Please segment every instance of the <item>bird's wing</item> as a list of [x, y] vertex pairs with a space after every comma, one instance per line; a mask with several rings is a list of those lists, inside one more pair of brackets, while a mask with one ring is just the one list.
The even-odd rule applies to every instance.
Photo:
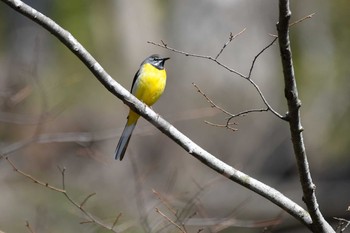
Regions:
[[140, 68], [136, 73], [133, 80], [131, 88], [131, 94], [133, 91], [134, 86], [136, 82], [136, 81], [138, 78], [140, 74]]

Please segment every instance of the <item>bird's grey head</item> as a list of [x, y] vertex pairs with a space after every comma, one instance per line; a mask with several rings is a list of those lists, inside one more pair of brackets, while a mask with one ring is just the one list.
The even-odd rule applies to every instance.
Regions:
[[154, 54], [146, 58], [142, 64], [149, 63], [153, 65], [155, 67], [161, 70], [164, 69], [164, 64], [166, 60], [170, 59], [169, 57], [163, 58], [158, 55], [158, 54]]

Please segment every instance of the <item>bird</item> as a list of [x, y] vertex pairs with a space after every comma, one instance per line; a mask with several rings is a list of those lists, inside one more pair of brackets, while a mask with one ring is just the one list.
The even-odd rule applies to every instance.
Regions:
[[[152, 106], [160, 97], [163, 93], [166, 85], [166, 71], [164, 67], [165, 61], [171, 58], [167, 57], [162, 58], [158, 54], [153, 54], [145, 59], [141, 64], [140, 67], [136, 73], [133, 80], [131, 89], [131, 93], [141, 101], [147, 105]], [[118, 143], [115, 152], [115, 159], [121, 161], [124, 157], [126, 150], [132, 134], [140, 115], [139, 115], [130, 109], [125, 127]]]

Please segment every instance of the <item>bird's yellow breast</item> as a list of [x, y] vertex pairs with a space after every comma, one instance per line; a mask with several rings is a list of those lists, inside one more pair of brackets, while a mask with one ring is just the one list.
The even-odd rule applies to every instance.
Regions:
[[149, 106], [153, 105], [159, 98], [162, 94], [165, 88], [166, 82], [166, 71], [157, 69], [157, 68], [150, 64], [146, 63], [141, 68], [139, 76], [135, 83], [132, 91], [135, 96], [140, 100]]

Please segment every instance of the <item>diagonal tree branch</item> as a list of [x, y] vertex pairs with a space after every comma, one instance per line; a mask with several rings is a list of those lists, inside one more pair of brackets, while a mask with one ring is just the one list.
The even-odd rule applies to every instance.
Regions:
[[331, 226], [326, 222], [321, 213], [316, 199], [315, 190], [316, 186], [314, 185], [312, 180], [304, 143], [302, 131], [303, 131], [300, 114], [301, 101], [299, 100], [292, 58], [289, 35], [289, 22], [291, 15], [289, 4], [289, 0], [279, 0], [279, 22], [277, 26], [281, 58], [282, 62], [285, 86], [285, 95], [288, 105], [288, 112], [287, 117], [290, 127], [291, 136], [298, 169], [303, 192], [303, 198], [312, 219], [312, 228], [313, 232], [334, 232]]
[[120, 99], [133, 110], [142, 116], [184, 149], [190, 154], [212, 169], [233, 181], [253, 191], [269, 200], [287, 212], [306, 226], [311, 229], [312, 221], [308, 212], [278, 191], [238, 170], [218, 159], [195, 143], [189, 138], [183, 134], [135, 97], [118, 83], [111, 78], [111, 77], [102, 67], [84, 48], [70, 33], [62, 28], [49, 18], [19, 0], [0, 0], [15, 10], [37, 23], [41, 25], [56, 37], [72, 51], [87, 67], [95, 76], [109, 91]]

